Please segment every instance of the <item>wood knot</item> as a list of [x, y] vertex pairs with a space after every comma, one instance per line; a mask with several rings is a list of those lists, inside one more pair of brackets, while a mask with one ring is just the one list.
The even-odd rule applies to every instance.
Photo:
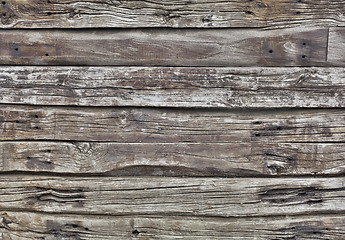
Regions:
[[8, 25], [14, 22], [17, 16], [16, 16], [14, 12], [11, 8], [7, 7], [7, 5], [2, 5], [2, 6], [0, 10], [1, 23], [4, 25]]

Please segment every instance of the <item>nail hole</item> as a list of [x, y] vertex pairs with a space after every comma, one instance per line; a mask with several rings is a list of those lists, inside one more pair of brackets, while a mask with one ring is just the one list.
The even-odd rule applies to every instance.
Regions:
[[2, 1], [2, 5], [6, 5], [6, 2], [4, 1]]
[[306, 55], [302, 55], [302, 58], [305, 59], [306, 57]]
[[39, 130], [41, 128], [37, 126], [36, 126], [33, 128]]
[[48, 12], [47, 15], [52, 15], [52, 13], [50, 12]]
[[20, 49], [16, 48], [13, 50], [17, 51]]
[[253, 122], [253, 124], [262, 124], [262, 122], [260, 121], [257, 121]]
[[254, 13], [251, 11], [247, 11], [244, 13], [251, 15]]
[[45, 56], [49, 56], [49, 53], [46, 53]]
[[256, 137], [260, 137], [262, 135], [260, 133], [256, 133], [254, 134]]
[[139, 231], [135, 229], [136, 230], [132, 231], [132, 234], [136, 236], [137, 236], [141, 233]]
[[51, 1], [47, 1], [48, 4], [51, 4]]
[[269, 50], [269, 53], [273, 53], [273, 50]]
[[39, 116], [38, 115], [34, 115], [35, 118], [39, 118]]
[[46, 151], [49, 153], [51, 153], [51, 150], [49, 149]]
[[74, 228], [77, 228], [79, 226], [75, 224], [72, 224], [73, 229]]
[[32, 158], [29, 156], [26, 158], [29, 160]]
[[85, 227], [87, 228], [83, 228], [87, 231], [89, 231], [89, 228]]
[[297, 11], [296, 14], [298, 15], [302, 12]]
[[6, 13], [3, 13], [2, 16], [6, 17]]
[[305, 46], [306, 44], [306, 42], [304, 42], [301, 44]]
[[296, 1], [299, 2], [299, 3], [303, 1], [301, 0]]
[[15, 123], [20, 123], [20, 121], [18, 120], [16, 120]]

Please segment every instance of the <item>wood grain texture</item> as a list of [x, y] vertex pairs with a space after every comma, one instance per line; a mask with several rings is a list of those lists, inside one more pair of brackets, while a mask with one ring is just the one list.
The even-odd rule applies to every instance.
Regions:
[[314, 215], [321, 213], [337, 214], [345, 212], [345, 178], [278, 178], [274, 179], [266, 178], [199, 178], [135, 177], [53, 177], [49, 176], [1, 175], [0, 180], [0, 207], [2, 211], [14, 210], [21, 211], [32, 211], [83, 214], [128, 215], [168, 215], [226, 217], [275, 216], [289, 216], [305, 214]]
[[345, 112], [341, 109], [333, 109], [283, 110], [276, 109], [268, 110], [213, 110], [128, 108], [110, 108], [54, 107], [32, 106], [0, 106], [0, 140], [49, 140], [72, 141], [97, 141], [127, 143], [176, 143], [183, 142], [206, 143], [229, 143], [256, 142], [267, 143], [290, 142], [318, 142], [325, 143], [344, 142], [345, 134]]
[[1, 28], [72, 28], [121, 27], [196, 27], [205, 28], [228, 27], [258, 27], [287, 28], [293, 26], [344, 26], [345, 19], [341, 12], [345, 6], [344, 2], [340, 0], [321, 0], [317, 1], [307, 0], [300, 1], [294, 0], [264, 0], [244, 1], [240, 0], [220, 1], [203, 0], [193, 1], [184, 0], [142, 1], [92, 0], [93, 1], [80, 0], [76, 1], [68, 0], [41, 1], [37, 0], [7, 0], [0, 6], [1, 12]]
[[244, 143], [201, 143], [143, 144], [100, 143], [80, 142], [71, 143], [49, 142], [0, 142], [1, 159], [0, 172], [42, 172], [70, 174], [102, 174], [114, 176], [201, 176], [238, 177], [277, 176], [288, 175], [292, 176], [309, 175], [337, 175], [345, 173], [345, 144], [296, 144]]
[[102, 65], [141, 66], [145, 65], [164, 66], [303, 66], [321, 66], [328, 65], [327, 56], [328, 29], [300, 29], [262, 31], [255, 29], [174, 29], [145, 29], [139, 30], [117, 29], [99, 30], [89, 29], [81, 31], [75, 30], [12, 30], [0, 32], [0, 64], [10, 65]]
[[112, 240], [135, 239], [186, 239], [190, 240], [229, 239], [241, 239], [250, 240], [254, 239], [263, 240], [286, 239], [333, 239], [331, 240], [341, 239], [345, 232], [345, 216], [301, 216], [258, 218], [240, 218], [236, 219], [228, 218], [214, 218], [170, 216], [115, 216], [69, 215], [53, 215], [38, 213], [34, 213], [6, 211], [7, 212], [0, 212], [0, 237], [2, 233], [2, 240], [35, 239], [50, 239], [54, 240], [63, 239], [106, 239]]
[[345, 42], [345, 28], [330, 28], [329, 35], [328, 54], [328, 60], [335, 66], [344, 66], [345, 64], [345, 56], [344, 52]]
[[0, 103], [40, 105], [66, 105], [89, 106], [127, 106], [184, 107], [255, 108], [286, 107], [345, 107], [345, 70], [341, 68], [218, 68], [202, 67], [198, 68], [164, 67], [0, 67]]

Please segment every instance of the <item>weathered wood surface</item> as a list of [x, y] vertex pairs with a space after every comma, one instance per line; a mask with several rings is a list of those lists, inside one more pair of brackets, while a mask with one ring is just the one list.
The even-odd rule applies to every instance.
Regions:
[[345, 144], [298, 144], [242, 143], [202, 144], [198, 143], [144, 144], [97, 143], [77, 142], [73, 143], [47, 142], [0, 142], [0, 172], [45, 172], [69, 174], [104, 174], [114, 176], [138, 176], [142, 175], [163, 176], [207, 176], [240, 177], [249, 176], [253, 177], [264, 176], [289, 175], [293, 176], [304, 175], [337, 175], [345, 173]]
[[345, 28], [331, 28], [329, 32], [329, 36], [328, 59], [334, 66], [345, 66], [345, 56], [344, 52], [345, 42]]
[[90, 29], [81, 31], [75, 30], [10, 30], [0, 32], [0, 64], [12, 65], [104, 65], [141, 66], [145, 65], [166, 66], [293, 66], [322, 66], [331, 64], [327, 61], [328, 29], [308, 29], [300, 28], [297, 29], [262, 31], [255, 29], [188, 29], [171, 30], [163, 29], [121, 29], [96, 30]]
[[118, 239], [189, 239], [197, 240], [201, 239], [205, 240], [214, 239], [242, 239], [249, 240], [256, 239], [260, 240], [289, 239], [331, 239], [337, 240], [342, 238], [345, 234], [345, 216], [329, 216], [325, 215], [317, 216], [300, 216], [260, 218], [215, 218], [171, 216], [104, 216], [82, 215], [54, 215], [38, 213], [16, 212], [6, 212], [0, 212], [0, 236], [2, 240], [35, 239], [107, 239], [111, 240]]
[[342, 13], [345, 7], [343, 0], [320, 0], [316, 2], [309, 0], [251, 0], [245, 1], [241, 0], [219, 1], [206, 0], [190, 1], [186, 0], [140, 1], [95, 0], [91, 1], [81, 0], [76, 1], [66, 0], [41, 1], [36, 0], [8, 0], [2, 2], [1, 11], [1, 28], [57, 28], [110, 27], [195, 27], [205, 28], [226, 27], [270, 27], [283, 28], [302, 25], [323, 26], [344, 26], [345, 19]]
[[0, 103], [51, 105], [106, 106], [144, 106], [167, 107], [212, 107], [231, 108], [310, 107], [345, 107], [345, 70], [341, 68], [218, 68], [202, 67], [198, 68], [164, 67], [0, 67]]
[[130, 215], [170, 215], [193, 216], [229, 217], [272, 216], [283, 216], [309, 214], [314, 216], [320, 213], [344, 213], [345, 207], [345, 178], [278, 178], [274, 179], [266, 178], [207, 178], [127, 177], [55, 177], [49, 176], [1, 175], [0, 180], [0, 207], [2, 211], [14, 210], [21, 211], [33, 211], [81, 214]]
[[109, 108], [55, 107], [33, 106], [17, 106], [0, 106], [0, 140], [50, 140], [73, 141], [106, 141], [124, 143], [173, 143], [184, 142], [207, 143], [216, 142], [220, 143], [239, 142], [324, 142], [344, 142], [345, 136], [345, 111], [341, 109], [326, 109], [322, 110], [316, 109], [302, 110], [294, 109], [286, 110], [282, 109], [252, 110], [230, 110], [170, 109], [128, 108]]

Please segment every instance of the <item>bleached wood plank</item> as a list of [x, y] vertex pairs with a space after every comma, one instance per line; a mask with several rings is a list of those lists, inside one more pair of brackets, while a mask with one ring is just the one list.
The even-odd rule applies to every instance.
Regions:
[[165, 29], [127, 29], [123, 30], [115, 29], [90, 29], [81, 31], [75, 30], [13, 30], [0, 32], [0, 64], [11, 65], [69, 65], [145, 66], [151, 65], [158, 66], [285, 66], [322, 66], [330, 64], [327, 60], [328, 29], [311, 29], [300, 28], [296, 29], [263, 31], [255, 29]]
[[340, 239], [345, 233], [345, 229], [344, 225], [345, 217], [341, 216], [303, 216], [252, 218], [215, 218], [168, 216], [115, 216], [69, 215], [55, 215], [36, 213], [6, 211], [0, 213], [0, 237], [2, 233], [2, 240], [35, 239], [107, 239], [111, 240], [136, 239], [184, 239], [197, 240], [201, 239], [205, 240], [214, 239], [243, 239], [247, 240], [256, 239], [260, 240], [275, 239], [290, 239], [294, 238], [303, 239]]
[[345, 211], [345, 191], [344, 187], [345, 181], [344, 177], [334, 178], [212, 178], [133, 177], [64, 177], [12, 175], [0, 175], [0, 208], [4, 211], [10, 210], [25, 211], [32, 211], [85, 214], [126, 215], [172, 215], [195, 216], [231, 217], [270, 216], [284, 216], [306, 214], [314, 215], [320, 213], [340, 213]]
[[294, 26], [344, 26], [344, 16], [340, 13], [345, 6], [342, 0], [319, 0], [316, 5], [314, 1], [306, 0], [301, 1], [293, 0], [283, 0], [244, 1], [240, 0], [218, 1], [205, 0], [191, 1], [185, 0], [141, 1], [118, 1], [96, 0], [89, 1], [83, 0], [74, 1], [66, 0], [39, 1], [35, 0], [5, 0], [1, 6], [1, 28], [72, 28], [123, 27], [196, 27], [205, 28], [228, 27], [263, 27], [288, 28]]
[[252, 143], [207, 143], [201, 144], [197, 143], [147, 144], [96, 143], [80, 142], [71, 143], [49, 142], [0, 142], [0, 172], [20, 171], [25, 172], [44, 172], [78, 174], [96, 174], [138, 176], [142, 175], [173, 176], [220, 176], [229, 177], [289, 175], [295, 176], [304, 175], [318, 175], [341, 174], [345, 172], [345, 144], [306, 144], [292, 143], [288, 144]]
[[198, 68], [164, 67], [0, 67], [0, 103], [51, 105], [106, 106], [144, 106], [167, 107], [207, 107], [235, 108], [306, 107], [310, 108], [335, 107], [345, 107], [345, 70], [341, 68], [218, 68], [202, 67]]

